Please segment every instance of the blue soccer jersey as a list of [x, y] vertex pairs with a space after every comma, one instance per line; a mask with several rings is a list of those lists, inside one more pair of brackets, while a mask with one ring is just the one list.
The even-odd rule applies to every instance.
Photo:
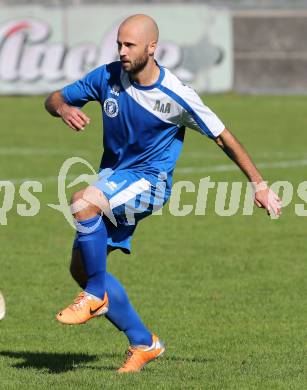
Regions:
[[103, 145], [104, 149], [100, 169], [110, 168], [114, 170], [129, 170], [142, 173], [154, 178], [161, 172], [166, 172], [168, 185], [170, 189], [174, 168], [182, 147], [186, 126], [193, 129], [211, 138], [215, 138], [226, 128], [219, 119], [201, 100], [194, 90], [184, 84], [168, 70], [160, 66], [160, 76], [156, 83], [150, 86], [142, 86], [130, 80], [128, 74], [122, 70], [121, 62], [114, 62], [95, 69], [83, 78], [65, 87], [62, 91], [63, 98], [69, 104], [80, 108], [89, 101], [98, 101], [102, 108], [104, 133], [103, 138]]
[[[64, 88], [61, 93], [68, 104], [80, 108], [89, 101], [98, 101], [102, 108], [104, 134], [103, 139], [104, 150], [101, 162], [99, 179], [93, 185], [105, 194], [117, 223], [116, 226], [105, 217], [108, 234], [108, 247], [121, 248], [126, 254], [131, 252], [131, 239], [138, 221], [162, 207], [170, 196], [173, 171], [183, 145], [185, 127], [189, 127], [211, 138], [216, 138], [226, 127], [211, 110], [205, 106], [194, 90], [185, 85], [166, 68], [160, 67], [160, 76], [156, 83], [150, 86], [142, 86], [130, 80], [128, 74], [122, 70], [121, 62], [115, 62], [95, 69], [83, 78]], [[104, 179], [105, 171], [114, 171], [107, 180]], [[159, 180], [166, 180], [166, 186], [160, 186]]]

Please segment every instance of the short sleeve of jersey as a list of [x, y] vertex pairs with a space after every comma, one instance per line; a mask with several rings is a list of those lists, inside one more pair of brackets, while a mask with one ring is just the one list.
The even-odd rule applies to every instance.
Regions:
[[183, 90], [182, 102], [182, 106], [181, 123], [185, 126], [198, 131], [203, 134], [213, 139], [219, 136], [225, 128], [225, 126], [222, 122], [217, 116], [210, 108], [205, 105], [197, 94], [192, 88], [185, 86]]
[[66, 103], [73, 106], [81, 108], [89, 101], [100, 101], [101, 99], [103, 88], [103, 83], [105, 71], [105, 65], [95, 69], [86, 75], [81, 79], [76, 81], [71, 84], [64, 87], [61, 91], [61, 93]]

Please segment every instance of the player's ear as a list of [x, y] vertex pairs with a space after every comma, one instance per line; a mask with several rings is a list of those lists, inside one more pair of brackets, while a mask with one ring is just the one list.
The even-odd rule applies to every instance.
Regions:
[[157, 47], [157, 42], [155, 41], [151, 41], [148, 46], [148, 52], [149, 56], [154, 56], [155, 51]]

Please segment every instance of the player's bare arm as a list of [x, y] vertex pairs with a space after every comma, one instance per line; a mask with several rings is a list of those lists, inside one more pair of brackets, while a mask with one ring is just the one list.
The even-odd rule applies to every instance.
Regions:
[[231, 132], [226, 128], [215, 140], [217, 144], [239, 167], [251, 182], [258, 183], [262, 183], [263, 179], [260, 173], [252, 161], [250, 157], [244, 148], [241, 144]]
[[84, 130], [85, 126], [89, 124], [90, 120], [80, 109], [71, 106], [67, 104], [64, 100], [62, 95], [60, 91], [55, 91], [46, 98], [45, 105], [46, 110], [53, 116], [61, 117], [64, 122], [71, 128], [76, 131], [80, 131]]
[[246, 176], [250, 182], [254, 183], [255, 189], [255, 203], [258, 207], [267, 209], [268, 214], [274, 213], [277, 217], [281, 215], [281, 201], [273, 191], [269, 189], [263, 180], [261, 173], [258, 170], [243, 146], [229, 130], [225, 128], [225, 129], [215, 140], [217, 144], [228, 156], [231, 160], [235, 162]]

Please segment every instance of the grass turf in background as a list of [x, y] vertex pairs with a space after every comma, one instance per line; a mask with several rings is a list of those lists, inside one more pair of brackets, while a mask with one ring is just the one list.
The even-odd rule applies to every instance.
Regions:
[[[79, 290], [69, 276], [68, 268], [73, 232], [61, 215], [48, 207], [46, 203], [57, 203], [57, 182], [53, 179], [65, 159], [75, 155], [85, 158], [96, 168], [99, 164], [101, 152], [100, 108], [93, 103], [85, 108], [92, 120], [85, 133], [75, 133], [43, 111], [43, 98], [1, 98], [2, 115], [0, 155], [1, 180], [13, 180], [17, 183], [13, 210], [8, 213], [8, 226], [1, 226], [1, 242], [0, 287], [7, 300], [7, 316], [0, 324], [0, 389], [25, 388], [113, 388], [128, 387], [141, 388], [272, 389], [301, 389], [307, 387], [303, 371], [306, 325], [305, 297], [306, 293], [306, 229], [305, 218], [294, 215], [294, 203], [304, 203], [295, 196], [279, 221], [271, 221], [262, 210], [255, 210], [254, 216], [218, 217], [214, 210], [214, 192], [209, 196], [206, 216], [173, 217], [165, 208], [162, 216], [151, 216], [138, 226], [133, 242], [133, 252], [130, 257], [116, 252], [109, 256], [108, 267], [124, 284], [132, 301], [148, 326], [166, 341], [167, 350], [164, 358], [150, 365], [139, 375], [120, 376], [113, 371], [123, 362], [126, 338], [104, 319], [94, 320], [81, 327], [63, 327], [54, 320], [55, 313], [72, 299]], [[256, 163], [266, 163], [305, 160], [307, 136], [304, 131], [305, 120], [302, 115], [306, 102], [305, 97], [243, 97], [226, 95], [206, 97], [205, 102], [214, 109], [250, 152]], [[212, 181], [245, 181], [240, 171], [218, 172], [211, 168], [217, 165], [231, 164], [214, 143], [189, 130], [174, 180], [191, 180], [197, 187], [200, 178], [210, 175]], [[17, 203], [24, 203], [18, 194], [19, 184], [25, 178], [41, 178], [44, 192], [36, 194], [41, 204], [40, 213], [34, 217], [20, 217], [16, 212]], [[268, 181], [289, 180], [295, 188], [306, 178], [306, 166], [284, 168], [266, 168], [262, 170]], [[207, 167], [207, 171], [184, 173], [180, 168]], [[182, 196], [186, 203], [195, 203], [195, 193]]]

